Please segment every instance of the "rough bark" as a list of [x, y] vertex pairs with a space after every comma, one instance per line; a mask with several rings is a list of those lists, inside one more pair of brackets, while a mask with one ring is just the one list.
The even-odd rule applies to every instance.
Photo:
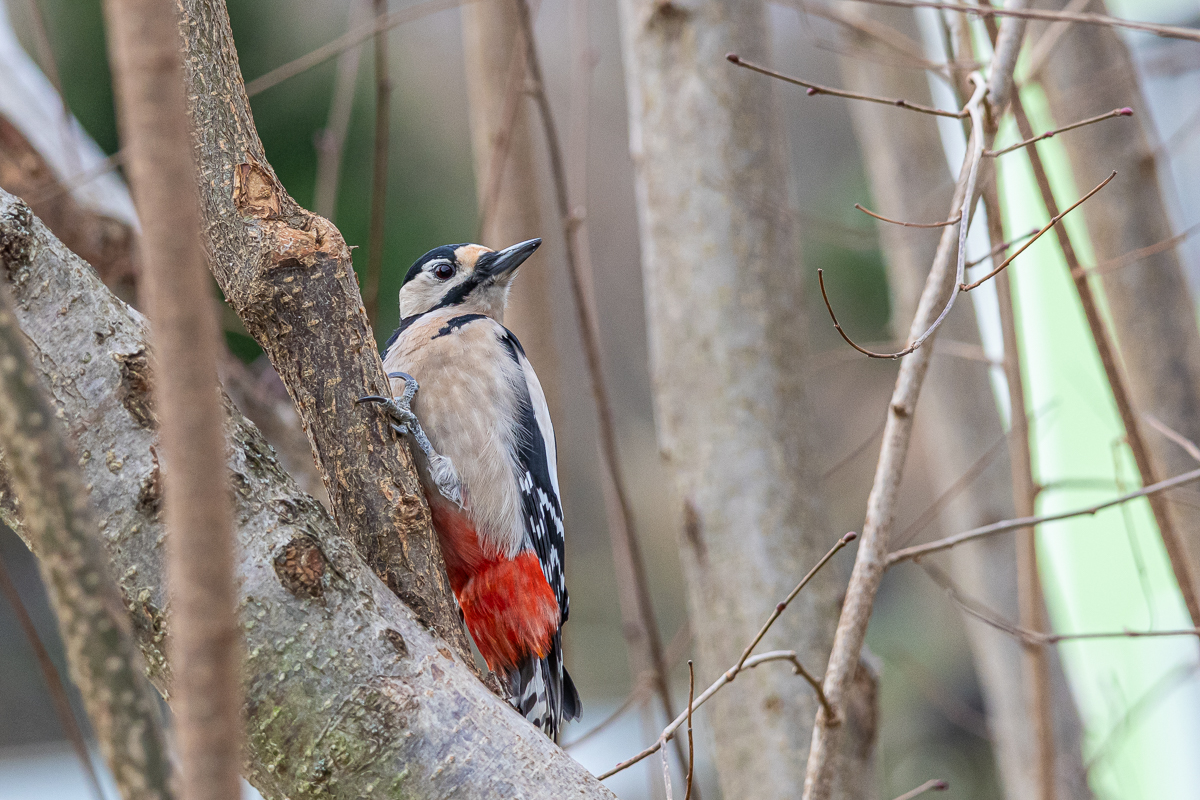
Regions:
[[[476, 184], [482, 223], [480, 243], [496, 249], [535, 237], [558, 240], [557, 226], [544, 224], [536, 156], [525, 90], [524, 46], [516, 0], [489, 0], [465, 5], [462, 10], [464, 49]], [[561, 419], [558, 358], [553, 326], [550, 258], [542, 254], [525, 263], [513, 287], [505, 315], [505, 325], [515, 332], [537, 369], [553, 419]], [[555, 240], [548, 253], [562, 245]]]
[[[137, 307], [140, 256], [137, 250], [136, 220], [127, 187], [114, 172], [84, 181], [65, 180], [53, 164], [66, 161], [95, 168], [102, 153], [96, 143], [79, 127], [71, 137], [38, 137], [33, 141], [24, 132], [45, 124], [45, 108], [60, 107], [61, 102], [50, 81], [46, 81], [23, 50], [10, 51], [4, 43], [15, 37], [6, 17], [0, 15], [0, 84], [10, 88], [23, 85], [26, 90], [16, 103], [0, 104], [6, 117], [0, 117], [0, 186], [25, 200], [56, 237], [95, 268], [103, 281], [121, 299]], [[302, 489], [328, 506], [328, 499], [310, 447], [292, 403], [284, 391], [272, 392], [277, 382], [243, 364], [226, 351], [220, 366], [221, 381], [241, 410], [259, 427], [279, 456], [282, 466], [298, 481]]]
[[[1115, 29], [1099, 26], [1072, 26], [1062, 35], [1040, 76], [1055, 120], [1062, 125], [1111, 108], [1131, 107], [1134, 119], [1090, 125], [1059, 137], [1078, 183], [1083, 186], [1102, 172], [1118, 170], [1118, 178], [1109, 191], [1099, 193], [1082, 207], [1097, 263], [1103, 263], [1172, 237], [1170, 218], [1159, 183], [1150, 120], [1128, 49]], [[1152, 415], [1193, 441], [1200, 441], [1200, 331], [1177, 248], [1170, 248], [1100, 275], [1135, 410]], [[1173, 502], [1165, 495], [1168, 511], [1182, 539], [1193, 574], [1200, 574], [1200, 512], [1193, 503]], [[1165, 438], [1146, 430], [1145, 438], [1160, 478], [1181, 473], [1195, 467], [1190, 455]], [[1053, 1], [1044, 6], [1057, 9], [1065, 4]]]
[[[806, 346], [795, 313], [802, 307], [795, 235], [788, 218], [771, 210], [789, 206], [784, 138], [768, 81], [727, 64], [729, 50], [754, 60], [769, 38], [762, 4], [711, 0], [695, 5], [623, 0], [620, 7], [658, 435], [684, 507], [681, 552], [698, 652], [698, 676], [702, 682], [733, 665], [770, 610], [835, 540], [817, 504], [802, 367]], [[785, 671], [756, 670], [714, 699], [713, 724], [720, 781], [726, 797], [794, 797], [803, 780], [805, 751], [818, 705], [809, 687]], [[819, 671], [828, 654], [839, 603], [837, 580], [830, 570], [817, 577], [767, 635], [763, 649], [795, 649], [808, 668]], [[869, 781], [874, 709], [868, 702], [848, 725], [863, 735], [849, 747], [858, 762], [843, 773]], [[847, 796], [858, 796], [862, 786], [845, 786]]]
[[[867, 103], [855, 103], [850, 107], [871, 187], [874, 210], [893, 219], [925, 219], [935, 217], [949, 207], [952, 184], [934, 119]], [[1003, 434], [985, 364], [938, 356], [936, 347], [922, 399], [918, 437], [928, 455], [935, 487], [946, 488], [958, 480]], [[1022, 673], [1020, 644], [1005, 634], [964, 613], [964, 622], [984, 696], [997, 764], [1008, 799], [1035, 797], [1035, 742]], [[1015, 542], [1012, 538], [993, 538], [976, 546], [955, 548], [950, 557], [955, 576], [982, 604], [1013, 620], [1019, 613]], [[937, 235], [882, 223], [879, 229], [899, 319], [910, 319], [915, 312], [924, 276], [935, 255]], [[1058, 798], [1090, 798], [1080, 748], [1081, 725], [1060, 664], [1052, 663], [1053, 708], [1057, 722]], [[1001, 464], [991, 469], [947, 506], [941, 517], [949, 530], [966, 529], [1015, 516], [1013, 489]], [[929, 102], [926, 76], [919, 71], [881, 68], [873, 61], [842, 57], [842, 70], [847, 88], [869, 94]], [[955, 340], [979, 344], [979, 334], [971, 302], [958, 307], [944, 325], [945, 334]], [[843, 11], [906, 30], [916, 27], [910, 11], [845, 4]], [[878, 50], [877, 40], [849, 33], [854, 49]]]
[[[54, 408], [45, 396], [31, 362], [7, 287], [0, 286], [0, 439], [8, 472], [9, 501], [15, 500], [24, 524], [24, 533], [39, 556], [39, 566], [58, 621], [73, 680], [78, 686], [103, 755], [124, 800], [164, 800], [171, 797], [171, 770], [164, 730], [153, 691], [143, 675], [143, 661], [134, 644], [131, 626], [113, 580], [95, 516], [78, 465], [79, 457], [67, 446]], [[27, 257], [25, 240], [0, 235], [0, 256], [6, 265]], [[28, 207], [22, 208], [26, 221], [32, 217]]]
[[339, 529], [405, 603], [470, 663], [469, 650], [408, 447], [399, 443], [376, 409], [354, 404], [359, 395], [390, 393], [358, 289], [348, 248], [334, 225], [300, 208], [286, 192], [268, 165], [252, 119], [223, 0], [183, 0], [182, 30], [196, 160], [201, 174], [201, 202], [210, 266], [226, 298], [273, 363], [294, 402], [313, 447]]
[[[226, 429], [238, 532], [239, 613], [245, 641], [246, 777], [268, 797], [382, 798], [387, 797], [613, 797], [577, 764], [497, 697], [384, 585], [336, 529], [328, 514], [284, 473], [258, 431], [227, 402]], [[75, 442], [111, 560], [153, 683], [170, 699], [171, 672], [166, 655], [166, 596], [162, 559], [161, 484], [144, 319], [109, 294], [89, 267], [54, 239], [18, 199], [0, 192], [0, 254], [35, 365]], [[44, 555], [15, 514], [8, 491], [0, 495], [0, 517], [18, 531], [39, 557]]]
[[236, 617], [235, 556], [229, 477], [217, 376], [217, 356], [220, 346], [215, 303], [201, 248], [199, 202], [180, 58], [181, 49], [175, 8], [158, 0], [105, 0], [106, 28], [123, 144], [133, 192], [143, 226], [140, 247], [144, 267], [142, 291], [154, 334], [153, 355], [158, 379], [152, 391], [160, 424], [160, 455], [168, 466], [162, 476], [170, 598], [170, 656], [175, 667], [173, 690], [179, 760], [179, 792], [182, 800], [224, 800], [240, 793], [239, 769], [242, 733], [240, 683], [241, 644]]

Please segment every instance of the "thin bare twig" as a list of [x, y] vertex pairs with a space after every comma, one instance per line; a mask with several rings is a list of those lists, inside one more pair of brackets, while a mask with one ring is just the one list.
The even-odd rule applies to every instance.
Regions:
[[948, 789], [948, 784], [945, 780], [934, 779], [928, 781], [913, 789], [899, 796], [894, 800], [910, 800], [930, 791], [942, 791]]
[[994, 460], [1001, 451], [1001, 446], [1006, 440], [1002, 434], [967, 470], [926, 508], [897, 538], [897, 543], [902, 545], [910, 541], [941, 513], [944, 508], [970, 486]]
[[284, 64], [246, 83], [245, 89], [248, 97], [252, 97], [327, 61], [375, 36], [397, 26], [435, 13], [454, 8], [474, 0], [428, 0], [377, 18], [372, 25], [351, 31], [312, 51], [305, 55]]
[[910, 8], [929, 8], [953, 11], [983, 17], [1007, 17], [1028, 20], [1059, 21], [1071, 23], [1091, 24], [1128, 29], [1150, 33], [1161, 37], [1200, 41], [1200, 29], [1190, 28], [1127, 20], [1106, 15], [1090, 13], [1072, 13], [1064, 11], [1002, 8], [925, 0], [857, 0], [877, 5]]
[[[644, 634], [647, 660], [655, 674], [656, 693], [668, 718], [675, 716], [670, 696], [667, 667], [662, 641], [654, 611], [631, 505], [621, 469], [615, 429], [615, 420], [604, 374], [598, 315], [594, 301], [587, 289], [589, 285], [587, 246], [580, 216], [571, 209], [566, 165], [559, 136], [548, 97], [537, 49], [529, 0], [516, 0], [519, 20], [525, 47], [525, 62], [531, 82], [530, 90], [542, 124], [549, 160], [556, 205], [567, 243], [566, 251], [568, 271], [580, 335], [587, 362], [589, 381], [597, 411], [598, 440], [611, 535], [614, 547], [620, 549], [615, 568], [627, 571], [627, 583], [633, 590], [638, 619]], [[677, 757], [683, 761], [682, 747], [677, 743]]]
[[[1059, 20], [1048, 25], [1040, 37], [1030, 46], [1024, 78], [1023, 85], [1038, 80], [1038, 76], [1048, 61], [1061, 38], [1071, 27], [1071, 23], [1063, 20]], [[1077, 13], [1083, 11], [1093, 0], [1071, 0], [1062, 10], [1067, 13]]]
[[1133, 115], [1132, 108], [1124, 107], [1069, 124], [1024, 140], [1005, 148], [995, 151], [989, 150], [984, 152], [987, 157], [997, 157], [1053, 137], [1061, 133], [1113, 118], [1120, 117], [1129, 117]]
[[1000, 521], [927, 543], [894, 551], [888, 555], [886, 565], [890, 567], [903, 561], [921, 558], [932, 553], [943, 551], [964, 542], [993, 535], [1078, 516], [1093, 515], [1103, 510], [1143, 497], [1147, 497], [1200, 480], [1200, 468], [1093, 505], [1073, 510], [1038, 516], [1032, 516]]
[[[996, 284], [1004, 349], [1003, 364], [1008, 392], [1011, 424], [1007, 436], [1015, 511], [1022, 516], [1033, 516], [1038, 489], [1033, 474], [1028, 412], [1022, 374], [1010, 278], [1007, 272], [999, 276]], [[1023, 649], [1024, 676], [1027, 687], [1026, 712], [1032, 721], [1037, 750], [1035, 775], [1040, 800], [1053, 800], [1056, 787], [1055, 750], [1049, 664], [1044, 646], [1030, 645]], [[1038, 569], [1034, 528], [1026, 528], [1017, 533], [1017, 583], [1020, 620], [1028, 629], [1043, 630], [1044, 600]], [[1004, 233], [998, 193], [994, 184], [983, 192], [990, 240], [994, 243], [1004, 242]]]
[[757, 656], [750, 656], [753, 650], [790, 603], [835, 554], [858, 537], [856, 533], [848, 532], [815, 564], [783, 601], [779, 602], [751, 642], [746, 646], [737, 663], [732, 666], [693, 703], [689, 703], [689, 710], [678, 717], [664, 729], [657, 742], [632, 758], [619, 764], [611, 770], [598, 777], [602, 780], [635, 764], [657, 751], [690, 716], [691, 708], [702, 704], [723, 686], [733, 681], [742, 671], [772, 660], [788, 660], [793, 664], [794, 670], [810, 684], [826, 714], [833, 715], [834, 711], [825, 694], [820, 682], [804, 668], [794, 651], [773, 651]]
[[513, 133], [519, 114], [522, 109], [523, 89], [526, 73], [526, 50], [523, 31], [518, 30], [519, 41], [514, 42], [507, 75], [501, 114], [502, 125], [494, 139], [486, 171], [486, 182], [480, 205], [479, 241], [487, 238], [491, 221], [498, 204]]
[[[350, 47], [339, 55], [336, 67], [336, 75], [326, 125], [317, 135], [317, 159], [314, 195], [314, 213], [335, 222], [337, 200], [344, 146], [350, 122], [361, 52], [358, 47]], [[369, 0], [350, 0], [348, 27], [352, 31], [360, 26], [361, 21], [369, 17]]]
[[951, 310], [961, 289], [965, 270], [966, 239], [975, 198], [975, 190], [980, 163], [984, 153], [983, 115], [981, 107], [989, 89], [979, 73], [973, 73], [972, 78], [976, 85], [976, 91], [964, 109], [971, 119], [971, 133], [966, 164], [966, 188], [958, 215], [958, 239], [957, 262], [955, 283], [943, 309], [930, 326], [905, 348], [894, 353], [879, 353], [864, 348], [852, 341], [842, 328], [834, 313], [825, 288], [822, 270], [818, 269], [818, 277], [823, 299], [834, 326], [845, 342], [856, 350], [871, 358], [896, 359], [913, 353], [934, 334]]
[[886, 424], [886, 418], [884, 418], [873, 432], [867, 436], [864, 440], [845, 456], [833, 465], [824, 471], [820, 478], [822, 482], [829, 479], [832, 475], [845, 466], [853, 461], [869, 448], [872, 443], [881, 435]]
[[1194, 442], [1168, 426], [1151, 414], [1145, 412], [1142, 416], [1150, 426], [1173, 442], [1183, 448], [1186, 453], [1196, 461], [1200, 461], [1200, 447]]
[[961, 219], [961, 212], [950, 219], [944, 221], [932, 223], [917, 223], [895, 220], [876, 213], [866, 208], [859, 203], [855, 203], [854, 207], [859, 210], [878, 220], [905, 227], [928, 229], [947, 227], [958, 223]]
[[1156, 243], [1137, 249], [1118, 257], [1102, 262], [1094, 267], [1084, 269], [1085, 273], [1096, 274], [1103, 274], [1116, 271], [1127, 267], [1140, 260], [1170, 249], [1174, 247], [1191, 236], [1200, 229], [1200, 223], [1195, 223], [1181, 232]]
[[1019, 256], [1042, 236], [1061, 221], [1064, 217], [1102, 189], [1117, 176], [1115, 169], [1110, 175], [1090, 191], [1065, 210], [1054, 215], [1049, 222], [1035, 233], [1025, 244], [998, 266], [979, 279], [969, 284], [962, 284], [960, 288], [964, 292], [973, 290], [997, 275], [1004, 270]]
[[829, 560], [848, 544], [857, 538], [857, 532], [848, 532], [840, 538], [834, 545], [809, 571], [783, 600], [778, 603], [766, 621], [755, 636], [743, 651], [739, 660], [731, 670], [735, 674], [742, 669], [752, 652], [790, 603], [821, 569], [827, 564]]
[[[390, 129], [390, 104], [392, 89], [389, 73], [386, 30], [378, 30], [374, 38], [374, 69], [376, 82], [372, 180], [368, 243], [368, 258], [363, 290], [363, 303], [372, 327], [378, 319], [378, 299], [382, 268], [385, 232]], [[373, 0], [376, 21], [387, 17], [387, 0]]]
[[101, 787], [82, 731], [71, 707], [66, 688], [58, 671], [20, 595], [4, 560], [0, 556], [0, 593], [6, 597], [22, 632], [31, 648], [50, 696], [53, 708], [63, 730], [75, 751], [92, 793], [97, 800], [104, 800], [105, 794]]
[[967, 116], [966, 110], [953, 112], [901, 99], [884, 98], [836, 89], [805, 81], [777, 72], [745, 60], [735, 53], [730, 53], [725, 57], [733, 64], [788, 83], [805, 87], [809, 96], [826, 95], [877, 103], [906, 109], [932, 115], [953, 118], [963, 118]]
[[1032, 229], [1027, 233], [996, 245], [986, 254], [977, 259], [967, 262], [965, 266], [969, 269], [1004, 252], [1016, 244], [1025, 240], [1037, 234], [1038, 229]]
[[929, 577], [942, 588], [957, 606], [972, 617], [1016, 639], [1025, 645], [1056, 645], [1064, 642], [1106, 639], [1172, 638], [1179, 637], [1200, 637], [1200, 628], [1189, 628], [1154, 630], [1129, 630], [1052, 634], [1030, 629], [1001, 617], [978, 601], [966, 595], [961, 589], [947, 574], [930, 563], [922, 562], [921, 566]]
[[[695, 699], [692, 708], [698, 708], [729, 683], [741, 672], [773, 661], [786, 661], [791, 663], [796, 673], [805, 679], [816, 692], [823, 709], [831, 709], [822, 690], [820, 682], [803, 667], [795, 651], [789, 650], [767, 652], [747, 658], [740, 670], [736, 671], [732, 667], [728, 670]], [[687, 720], [687, 712], [683, 712], [665, 728], [657, 741], [634, 756], [597, 777], [604, 780], [628, 768], [661, 750], [664, 745]]]
[[[636, 705], [640, 704], [646, 696], [654, 691], [656, 686], [653, 670], [642, 673], [634, 683], [634, 687], [621, 704], [605, 719], [572, 741], [562, 745], [563, 749], [569, 750], [594, 737], [607, 728]], [[667, 646], [665, 656], [668, 668], [674, 667], [692, 641], [690, 627], [685, 621]]]
[[[1088, 278], [1080, 269], [1080, 262], [1065, 226], [1057, 225], [1054, 230], [1066, 265], [1070, 273], [1117, 409], [1143, 486], [1156, 483], [1155, 468], [1148, 448], [1142, 436], [1127, 380], [1119, 363], [1117, 351], [1107, 322], [1101, 313]], [[1184, 543], [1164, 499], [1151, 494], [1150, 505], [1172, 568], [1193, 624], [1200, 624], [1200, 590]], [[1042, 200], [1048, 214], [1057, 217], [1058, 209], [1048, 176], [1036, 146], [1026, 150]], [[1032, 138], [1032, 128], [1018, 93], [1014, 93], [1011, 99], [1012, 112], [1022, 138]]]
[[693, 662], [689, 659], [688, 663], [689, 673], [689, 696], [687, 710], [688, 763], [686, 781], [685, 800], [691, 800], [694, 771], [694, 743], [692, 719], [692, 714], [694, 706], [695, 691], [695, 679]]

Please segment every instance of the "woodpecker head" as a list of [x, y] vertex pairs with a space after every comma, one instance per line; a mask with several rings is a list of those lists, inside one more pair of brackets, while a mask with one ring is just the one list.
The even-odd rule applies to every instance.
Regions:
[[406, 275], [399, 294], [401, 318], [407, 318], [443, 307], [456, 307], [467, 313], [482, 313], [501, 322], [511, 281], [517, 269], [540, 245], [541, 239], [532, 239], [498, 251], [476, 244], [447, 245], [430, 250], [413, 264]]

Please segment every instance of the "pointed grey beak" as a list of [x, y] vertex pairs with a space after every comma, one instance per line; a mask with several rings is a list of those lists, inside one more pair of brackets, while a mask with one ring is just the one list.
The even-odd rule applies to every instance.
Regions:
[[482, 266], [488, 276], [494, 279], [501, 280], [511, 276], [514, 271], [540, 246], [542, 240], [538, 237], [506, 248], [492, 254], [487, 254], [480, 259], [487, 259]]

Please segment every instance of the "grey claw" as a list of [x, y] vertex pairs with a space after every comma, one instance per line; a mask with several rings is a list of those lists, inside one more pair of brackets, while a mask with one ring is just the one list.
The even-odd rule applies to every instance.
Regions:
[[402, 436], [410, 436], [415, 444], [426, 457], [432, 479], [441, 494], [461, 508], [463, 504], [462, 482], [451, 460], [435, 451], [410, 405], [419, 387], [417, 382], [412, 376], [402, 372], [388, 373], [388, 378], [400, 378], [406, 382], [401, 395], [390, 399], [376, 395], [367, 395], [356, 399], [356, 405], [366, 402], [379, 403], [388, 416], [391, 429]]

